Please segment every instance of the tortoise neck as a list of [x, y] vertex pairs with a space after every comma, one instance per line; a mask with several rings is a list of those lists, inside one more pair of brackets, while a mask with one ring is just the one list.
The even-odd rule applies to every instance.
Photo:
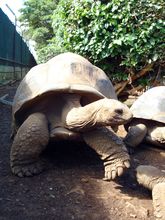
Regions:
[[[74, 109], [79, 109], [77, 108], [81, 107], [80, 101], [81, 97], [80, 95], [76, 94], [64, 94], [62, 97], [63, 105], [64, 103], [63, 107], [62, 116], [62, 120], [64, 123], [65, 125], [66, 123], [66, 119], [69, 113], [70, 112]], [[66, 126], [67, 128], [67, 125]]]
[[76, 99], [75, 101], [73, 98], [73, 101], [71, 100], [74, 105], [72, 105], [72, 108], [70, 108], [66, 115], [66, 119], [65, 123], [68, 129], [78, 132], [80, 131], [83, 132], [91, 129], [98, 125], [97, 114], [98, 110], [99, 112], [99, 107], [97, 104], [97, 102], [91, 103], [87, 105], [83, 106], [82, 107], [79, 100], [79, 106]]
[[72, 108], [76, 108], [81, 107], [80, 101], [81, 97], [80, 95], [76, 94], [64, 94], [63, 98], [65, 102], [65, 107], [66, 111], [70, 111]]

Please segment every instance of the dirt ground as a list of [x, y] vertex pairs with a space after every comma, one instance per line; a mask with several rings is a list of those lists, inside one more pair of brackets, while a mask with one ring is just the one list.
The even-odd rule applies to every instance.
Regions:
[[[58, 146], [50, 145], [44, 155], [47, 166], [46, 170], [38, 176], [23, 178], [16, 177], [11, 172], [9, 164], [9, 155], [11, 143], [10, 138], [11, 107], [0, 103], [0, 220], [43, 220], [70, 220], [74, 219], [79, 220], [129, 220], [136, 219], [140, 220], [145, 219], [154, 220], [152, 204], [151, 192], [136, 183], [135, 172], [136, 166], [140, 164], [150, 164], [165, 170], [164, 158], [165, 154], [158, 150], [154, 150], [151, 146], [143, 145], [131, 156], [132, 160], [132, 167], [120, 178], [115, 181], [107, 182], [102, 180], [103, 176], [103, 167], [102, 163], [96, 154], [89, 147], [82, 143], [59, 143]], [[9, 94], [9, 101], [13, 98], [17, 85], [0, 87], [0, 95]], [[118, 132], [122, 137], [125, 133], [122, 129]]]

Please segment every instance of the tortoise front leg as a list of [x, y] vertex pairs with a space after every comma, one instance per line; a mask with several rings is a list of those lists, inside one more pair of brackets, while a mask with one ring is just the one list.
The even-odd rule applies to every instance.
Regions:
[[121, 176], [123, 173], [125, 168], [129, 168], [130, 166], [130, 159], [126, 149], [125, 146], [120, 138], [113, 132], [111, 128], [105, 127], [103, 128], [98, 128], [92, 131], [87, 132], [83, 133], [83, 137], [86, 143], [98, 153], [103, 161], [104, 161], [105, 171], [105, 176], [104, 180], [109, 180], [114, 179], [118, 176]]
[[147, 133], [146, 140], [147, 142], [157, 146], [164, 147], [165, 149], [165, 126], [161, 126], [155, 125], [157, 126], [149, 126], [148, 131], [148, 135]]
[[147, 129], [146, 125], [141, 123], [136, 122], [131, 124], [130, 125], [128, 129], [128, 132], [125, 138], [124, 139], [125, 144], [129, 147], [135, 148], [136, 147], [143, 141], [147, 133]]
[[31, 115], [24, 121], [24, 122], [19, 129], [14, 139], [14, 141], [12, 145], [10, 156], [10, 161], [12, 172], [16, 175], [20, 177], [27, 176], [31, 176], [35, 174], [37, 174], [41, 172], [43, 168], [43, 165], [39, 159], [39, 156], [43, 150], [44, 150], [48, 143], [49, 137], [48, 127], [48, 123], [46, 118], [44, 114], [40, 113], [35, 113]]

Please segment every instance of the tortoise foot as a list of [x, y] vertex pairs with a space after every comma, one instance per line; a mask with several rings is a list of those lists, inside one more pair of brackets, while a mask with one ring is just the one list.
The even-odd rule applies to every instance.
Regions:
[[113, 180], [117, 177], [122, 175], [123, 174], [125, 169], [130, 167], [130, 163], [128, 159], [127, 160], [123, 160], [123, 161], [120, 160], [119, 162], [110, 164], [106, 164], [106, 162], [104, 163], [105, 167], [105, 176], [104, 180], [109, 181], [109, 180]]
[[153, 189], [156, 184], [165, 182], [165, 173], [157, 168], [153, 166], [147, 165], [141, 165], [137, 167], [136, 170], [137, 171], [136, 175], [138, 183], [151, 190], [153, 190]]
[[11, 168], [13, 173], [14, 174], [20, 177], [27, 177], [31, 176], [36, 175], [42, 172], [44, 168], [44, 164], [43, 161], [39, 161], [35, 162], [28, 164], [15, 165], [11, 164]]

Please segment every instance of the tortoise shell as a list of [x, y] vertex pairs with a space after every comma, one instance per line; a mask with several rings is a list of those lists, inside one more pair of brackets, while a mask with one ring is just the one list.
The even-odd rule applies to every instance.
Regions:
[[87, 60], [81, 56], [73, 53], [68, 52], [56, 56], [48, 61], [47, 63], [37, 65], [30, 70], [21, 82], [16, 92], [13, 102], [13, 117], [17, 120], [18, 115], [23, 114], [24, 110], [29, 107], [33, 109], [33, 105], [39, 105], [39, 101], [42, 96], [43, 98], [45, 94], [49, 95], [49, 93], [76, 93], [81, 95], [84, 105], [104, 97], [110, 98], [117, 99], [114, 88], [111, 82], [104, 72], [100, 69], [92, 64]]
[[159, 87], [154, 87], [148, 90], [138, 98], [130, 108], [133, 114], [133, 117], [136, 118], [147, 119], [156, 121], [160, 122], [165, 123], [165, 86], [157, 86]]

